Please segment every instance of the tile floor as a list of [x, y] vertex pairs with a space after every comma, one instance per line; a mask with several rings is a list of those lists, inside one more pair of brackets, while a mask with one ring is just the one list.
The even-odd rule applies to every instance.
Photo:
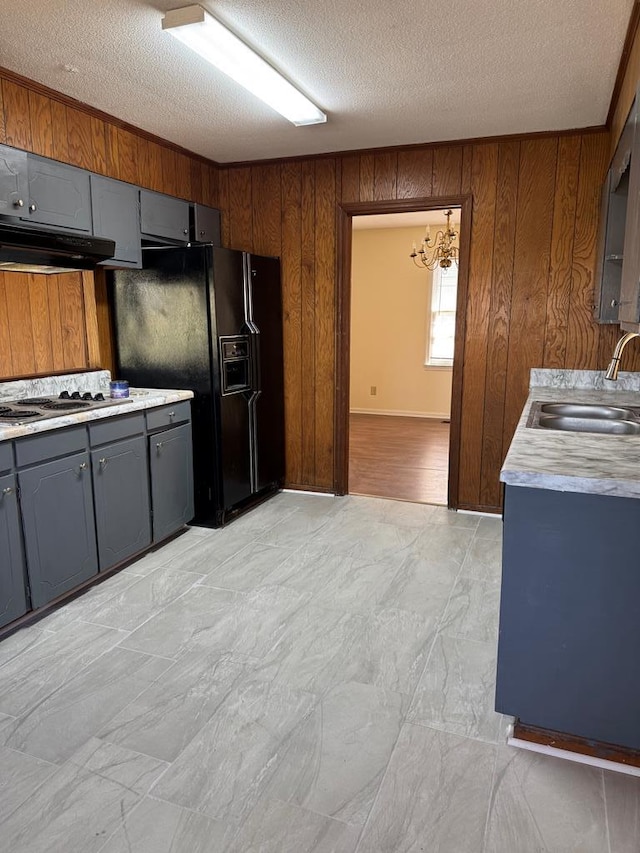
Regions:
[[0, 643], [0, 850], [12, 853], [432, 853], [637, 853], [640, 849], [640, 780], [505, 747], [506, 720], [492, 711], [500, 558], [500, 520], [451, 513], [439, 507], [354, 497], [335, 498], [282, 494], [220, 532], [194, 528], [43, 620]]

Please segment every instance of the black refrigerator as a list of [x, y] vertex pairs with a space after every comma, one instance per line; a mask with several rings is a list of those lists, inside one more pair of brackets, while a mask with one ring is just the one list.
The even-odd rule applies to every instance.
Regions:
[[281, 488], [284, 478], [284, 397], [280, 260], [206, 245], [145, 249], [143, 270], [119, 270], [112, 273], [111, 297], [115, 332], [117, 376], [135, 386], [193, 390], [192, 412], [195, 501], [195, 524], [217, 527]]

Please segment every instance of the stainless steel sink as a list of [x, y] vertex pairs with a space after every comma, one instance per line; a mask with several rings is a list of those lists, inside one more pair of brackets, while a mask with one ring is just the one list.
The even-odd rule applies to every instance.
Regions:
[[[636, 419], [636, 415], [632, 409], [627, 408], [596, 404], [562, 403], [544, 403], [539, 407], [542, 413], [573, 418], [582, 418], [602, 420], [616, 420], [633, 421]], [[598, 431], [608, 432], [607, 429]]]
[[611, 415], [597, 417], [592, 415], [588, 416], [573, 417], [556, 414], [542, 413], [539, 417], [538, 425], [542, 428], [555, 430], [610, 434], [615, 435], [640, 435], [640, 423], [628, 420], [618, 419], [613, 419]]

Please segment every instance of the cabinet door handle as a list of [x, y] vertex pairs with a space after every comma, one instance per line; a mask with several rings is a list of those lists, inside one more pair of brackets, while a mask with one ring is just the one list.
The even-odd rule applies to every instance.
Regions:
[[184, 235], [188, 235], [188, 229], [183, 229], [183, 233]]
[[175, 417], [175, 411], [170, 411], [168, 414], [169, 417], [171, 418]]
[[103, 467], [106, 466], [107, 462], [107, 460], [106, 458], [103, 458], [99, 459], [99, 465]]
[[156, 446], [158, 452], [162, 449], [163, 445], [163, 442], [158, 442], [157, 441]]
[[78, 472], [80, 473], [83, 471], [87, 469], [87, 464], [88, 463], [84, 462], [79, 465]]
[[13, 491], [12, 487], [7, 487], [2, 490], [2, 495], [9, 495], [13, 493]]
[[205, 236], [206, 232], [203, 230], [202, 230], [198, 233], [200, 233], [200, 236]]
[[35, 203], [31, 203], [28, 208], [30, 212], [34, 212], [38, 209], [37, 208]]
[[12, 202], [15, 207], [22, 208], [24, 205], [24, 200], [20, 198], [21, 199], [16, 199]]

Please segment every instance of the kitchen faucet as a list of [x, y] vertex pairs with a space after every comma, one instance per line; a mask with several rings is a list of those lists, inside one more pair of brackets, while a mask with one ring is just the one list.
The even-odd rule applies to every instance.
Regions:
[[605, 374], [605, 379], [614, 381], [617, 380], [618, 375], [619, 363], [624, 349], [629, 341], [634, 338], [640, 336], [640, 334], [635, 332], [627, 332], [619, 339], [615, 347], [612, 358]]

